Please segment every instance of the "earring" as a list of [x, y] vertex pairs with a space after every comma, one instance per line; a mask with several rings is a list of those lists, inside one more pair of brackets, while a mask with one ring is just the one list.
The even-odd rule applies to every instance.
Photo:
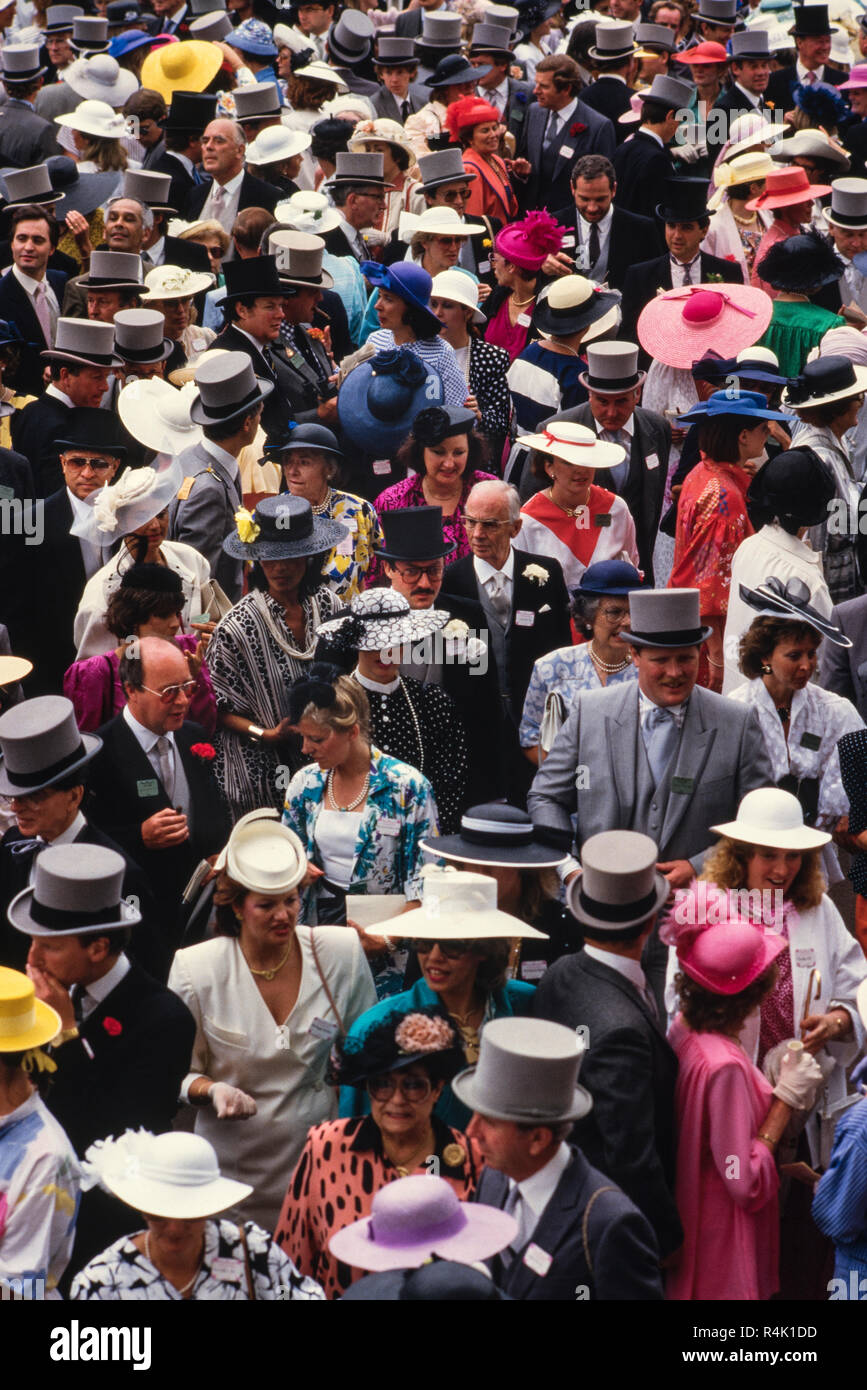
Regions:
[[761, 669], [762, 674], [766, 675], [772, 673], [772, 668], [766, 664], [762, 664]]

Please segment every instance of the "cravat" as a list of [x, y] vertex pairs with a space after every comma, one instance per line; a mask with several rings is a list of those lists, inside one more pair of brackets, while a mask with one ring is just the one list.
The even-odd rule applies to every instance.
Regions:
[[172, 740], [165, 735], [158, 737], [156, 745], [160, 770], [160, 779], [170, 803], [174, 801], [175, 781], [174, 749]]
[[591, 225], [589, 240], [589, 258], [588, 271], [598, 262], [600, 253], [600, 240], [598, 227], [595, 223]]
[[496, 571], [489, 579], [487, 583], [487, 590], [491, 606], [498, 619], [504, 627], [508, 625], [511, 609], [511, 603], [506, 591], [506, 576], [500, 571]]
[[32, 853], [36, 857], [41, 851], [47, 847], [46, 842], [38, 837], [34, 837], [11, 842], [8, 847], [13, 856], [17, 856]]
[[34, 292], [34, 308], [47, 345], [52, 347], [52, 329], [50, 309], [47, 300], [47, 292], [45, 283], [38, 283]]
[[672, 711], [656, 706], [649, 712], [642, 730], [647, 754], [655, 786], [659, 784], [677, 745], [679, 732]]

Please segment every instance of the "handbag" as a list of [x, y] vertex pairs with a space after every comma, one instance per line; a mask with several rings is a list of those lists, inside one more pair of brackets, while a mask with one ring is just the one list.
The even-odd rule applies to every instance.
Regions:
[[559, 732], [567, 717], [565, 702], [560, 692], [552, 691], [546, 696], [543, 715], [540, 727], [539, 745], [542, 752], [548, 754]]
[[202, 611], [206, 614], [209, 621], [218, 621], [232, 609], [233, 604], [217, 581], [210, 578], [202, 584], [200, 589], [202, 604]]

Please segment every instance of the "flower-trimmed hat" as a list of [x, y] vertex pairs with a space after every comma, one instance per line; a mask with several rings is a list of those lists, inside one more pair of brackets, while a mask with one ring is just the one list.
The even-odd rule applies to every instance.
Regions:
[[360, 449], [376, 458], [388, 458], [404, 441], [419, 410], [442, 401], [444, 393], [441, 375], [428, 367], [406, 346], [381, 352], [351, 370], [340, 386], [337, 403], [339, 420], [344, 433]]
[[349, 534], [347, 527], [341, 523], [314, 515], [309, 501], [289, 494], [262, 497], [251, 515], [244, 507], [235, 513], [236, 531], [223, 540], [223, 550], [234, 558], [248, 561], [290, 559], [327, 554]]
[[845, 263], [820, 234], [811, 228], [807, 232], [794, 235], [773, 245], [756, 267], [757, 274], [777, 291], [783, 292], [806, 293], [815, 291], [840, 279], [845, 270]]
[[[675, 948], [681, 971], [712, 994], [730, 996], [741, 993], [770, 966], [787, 944], [781, 935], [766, 932], [734, 914], [712, 925], [702, 922], [678, 925], [673, 913], [660, 931], [661, 938]], [[715, 912], [726, 911], [725, 897], [714, 900]], [[703, 915], [696, 895], [696, 908], [689, 916], [699, 918]]]
[[392, 589], [374, 588], [359, 593], [351, 600], [348, 613], [321, 624], [316, 635], [327, 643], [328, 657], [333, 649], [335, 664], [341, 652], [380, 651], [417, 641], [444, 627], [449, 622], [449, 613], [438, 609], [413, 610], [405, 597]]
[[158, 466], [127, 468], [116, 482], [103, 486], [96, 494], [92, 505], [84, 516], [73, 523], [70, 533], [95, 545], [105, 545], [121, 537], [129, 535], [163, 512], [175, 497], [184, 477], [179, 460], [166, 454]]
[[453, 1026], [434, 1005], [414, 1009], [409, 1014], [397, 1011], [388, 1014], [359, 1036], [353, 1035], [338, 1040], [332, 1053], [328, 1080], [333, 1084], [363, 1088], [369, 1078], [404, 1069], [419, 1062], [432, 1064], [436, 1079], [450, 1080], [465, 1064], [464, 1054]]

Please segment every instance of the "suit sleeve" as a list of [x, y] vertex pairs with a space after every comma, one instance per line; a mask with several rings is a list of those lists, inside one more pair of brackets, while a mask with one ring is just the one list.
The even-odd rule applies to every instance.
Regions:
[[661, 1301], [663, 1297], [658, 1250], [653, 1232], [645, 1217], [620, 1193], [604, 1193], [593, 1206], [588, 1225], [595, 1297], [602, 1301]]
[[615, 151], [616, 141], [613, 123], [608, 117], [603, 117], [601, 126], [594, 133], [592, 141], [592, 153], [602, 155], [611, 160]]
[[750, 708], [742, 738], [737, 773], [738, 790], [735, 808], [746, 793], [755, 789], [774, 785], [773, 769], [768, 755], [757, 712]]
[[221, 532], [221, 526], [217, 523], [224, 499], [222, 484], [213, 482], [209, 475], [198, 474], [186, 499], [177, 503], [171, 526], [171, 539], [190, 545], [206, 558], [213, 575], [222, 555], [222, 542], [227, 532]]
[[[852, 676], [848, 649], [839, 646], [826, 640], [820, 647], [819, 672], [819, 681], [823, 688], [840, 695], [857, 705], [857, 694]], [[833, 607], [828, 621], [842, 628], [838, 607]]]
[[546, 759], [536, 774], [527, 798], [528, 810], [538, 834], [547, 842], [569, 852], [576, 837], [580, 842], [580, 825], [577, 836], [573, 835], [571, 816], [578, 809], [575, 784], [580, 734], [580, 701], [562, 727]]

